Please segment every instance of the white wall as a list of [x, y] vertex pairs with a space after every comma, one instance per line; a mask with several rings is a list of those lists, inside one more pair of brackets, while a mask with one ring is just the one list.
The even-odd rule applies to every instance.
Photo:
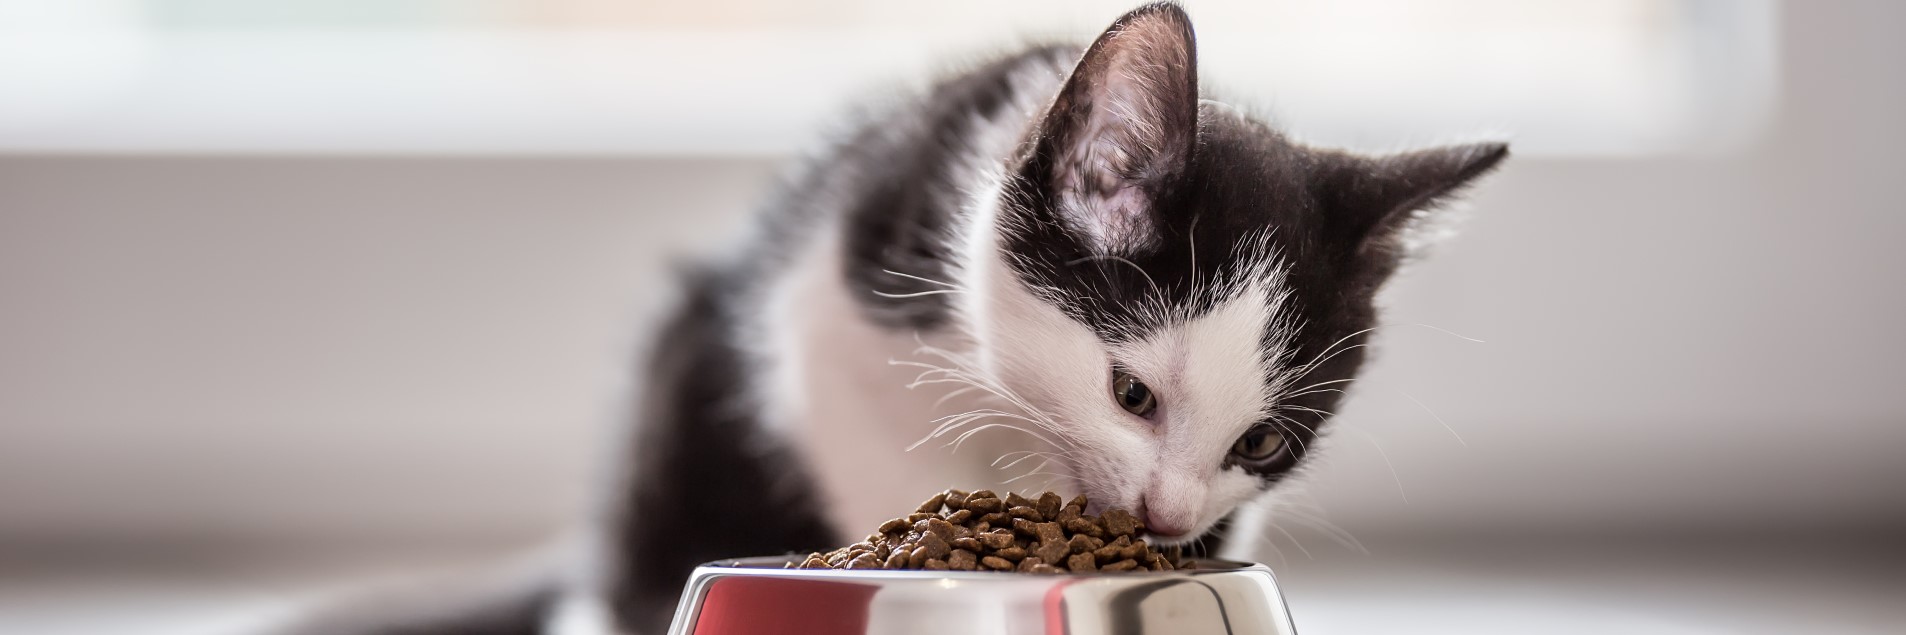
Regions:
[[[0, 157], [0, 541], [87, 540], [229, 541], [548, 532], [578, 508], [640, 314], [655, 296], [664, 257], [719, 244], [775, 170], [768, 160], [71, 157]], [[1810, 3], [1783, 7], [1781, 109], [1764, 137], [1735, 155], [1590, 160], [1520, 159], [1478, 190], [1468, 231], [1394, 288], [1392, 322], [1426, 324], [1487, 341], [1479, 345], [1413, 325], [1387, 331], [1379, 363], [1340, 421], [1335, 452], [1315, 476], [1317, 501], [1351, 531], [1619, 531], [1898, 528], [1906, 525], [1906, 396], [1898, 387], [1906, 376], [1906, 254], [1894, 244], [1906, 227], [1899, 191], [1906, 108], [1905, 44], [1893, 34], [1906, 4]], [[1432, 407], [1466, 445], [1410, 399]]]

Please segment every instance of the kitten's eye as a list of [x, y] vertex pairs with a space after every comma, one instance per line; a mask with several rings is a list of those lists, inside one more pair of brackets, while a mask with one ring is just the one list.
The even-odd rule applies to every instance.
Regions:
[[1236, 455], [1248, 461], [1262, 461], [1268, 459], [1277, 453], [1283, 444], [1282, 436], [1268, 426], [1258, 425], [1251, 428], [1235, 442], [1232, 451]]
[[1115, 370], [1112, 385], [1112, 396], [1118, 404], [1129, 412], [1142, 417], [1148, 416], [1155, 410], [1157, 405], [1155, 396], [1147, 386], [1130, 373]]

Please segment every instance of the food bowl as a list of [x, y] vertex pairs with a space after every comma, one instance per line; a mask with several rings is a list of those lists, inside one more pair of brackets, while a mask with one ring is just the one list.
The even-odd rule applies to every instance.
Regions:
[[994, 572], [891, 570], [815, 570], [783, 568], [800, 556], [751, 558], [712, 562], [697, 568], [685, 587], [669, 631], [670, 635], [989, 635], [1290, 634], [1295, 632], [1271, 570], [1263, 565], [1208, 559], [1197, 560], [1196, 569], [1165, 572], [1042, 575]]

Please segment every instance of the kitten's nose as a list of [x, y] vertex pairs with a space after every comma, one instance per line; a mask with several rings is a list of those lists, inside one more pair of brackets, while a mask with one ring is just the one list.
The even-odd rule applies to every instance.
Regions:
[[1174, 539], [1187, 538], [1201, 526], [1199, 522], [1207, 490], [1194, 471], [1165, 466], [1155, 471], [1151, 479], [1139, 496], [1139, 501], [1148, 530], [1161, 538]]
[[1148, 532], [1163, 537], [1178, 537], [1188, 533], [1192, 529], [1181, 515], [1160, 513], [1159, 508], [1146, 503], [1150, 502], [1141, 498], [1140, 504], [1142, 517], [1144, 521]]

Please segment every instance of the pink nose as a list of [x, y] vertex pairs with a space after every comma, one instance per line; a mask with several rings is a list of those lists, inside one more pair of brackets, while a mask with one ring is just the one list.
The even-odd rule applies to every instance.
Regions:
[[1149, 533], [1165, 537], [1178, 537], [1188, 533], [1191, 529], [1188, 522], [1182, 519], [1161, 515], [1157, 510], [1146, 504], [1144, 507], [1143, 518]]

